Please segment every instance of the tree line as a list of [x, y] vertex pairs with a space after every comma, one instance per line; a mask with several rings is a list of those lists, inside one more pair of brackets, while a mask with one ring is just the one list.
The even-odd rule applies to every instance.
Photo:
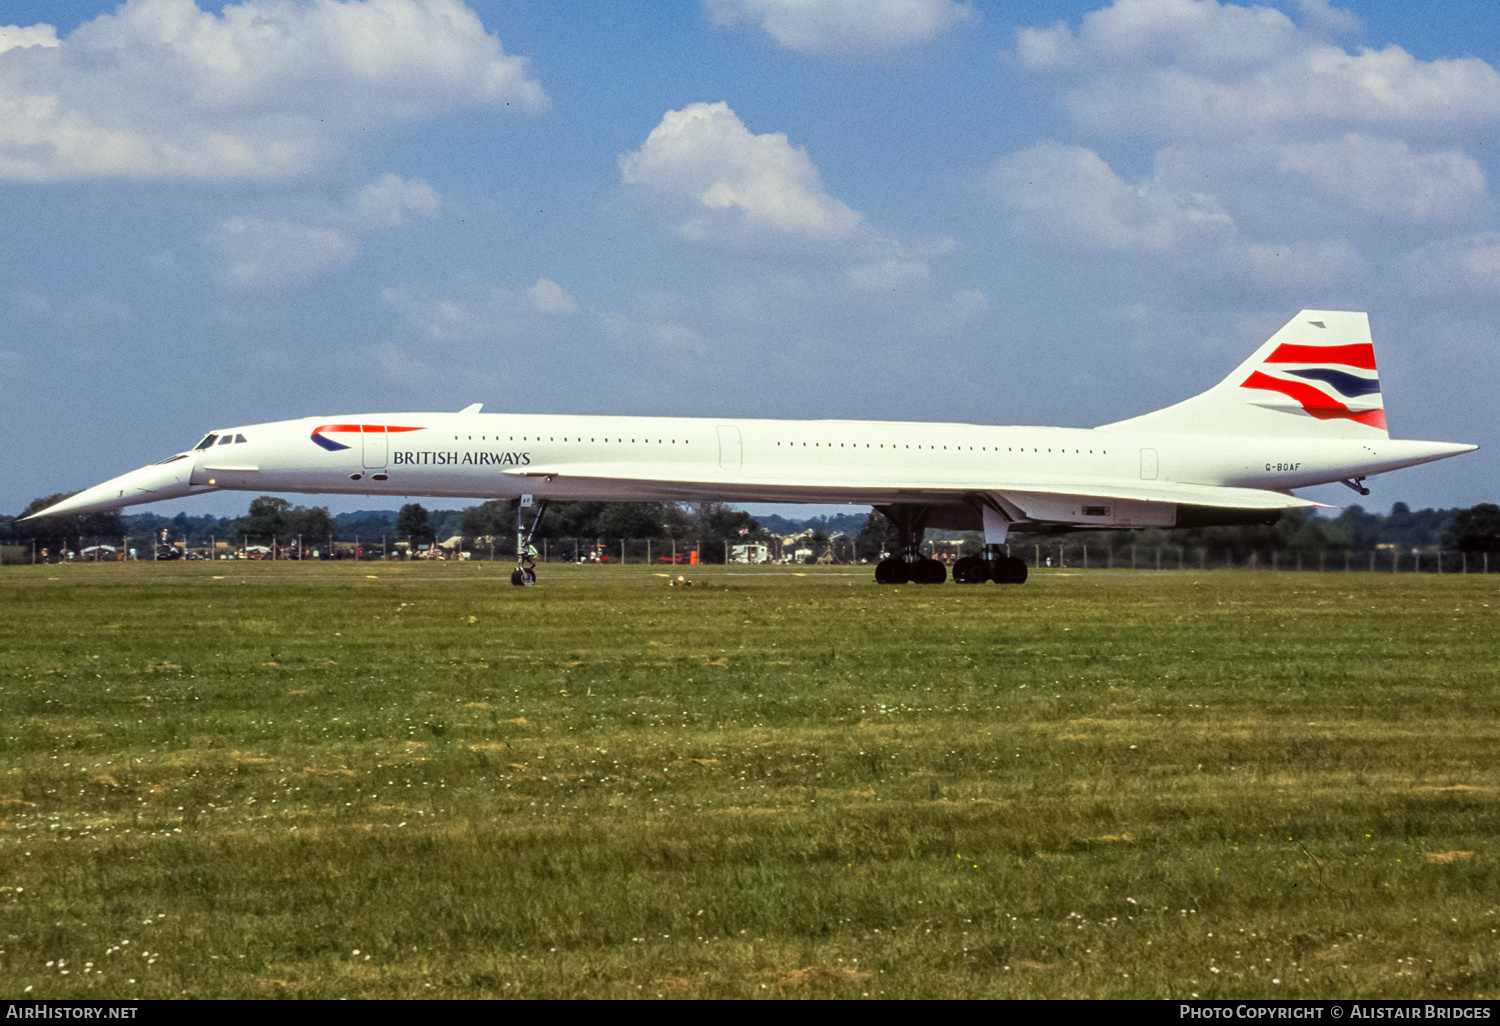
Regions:
[[[1275, 524], [1177, 529], [1143, 529], [1087, 532], [1065, 536], [1099, 553], [1127, 551], [1131, 546], [1198, 549], [1231, 555], [1240, 561], [1253, 552], [1277, 551], [1302, 554], [1363, 552], [1390, 545], [1406, 551], [1440, 549], [1473, 553], [1500, 552], [1500, 505], [1485, 503], [1469, 508], [1411, 510], [1406, 503], [1396, 502], [1388, 514], [1373, 513], [1356, 504], [1346, 508], [1336, 517], [1322, 517], [1303, 510], [1287, 510]], [[898, 550], [896, 531], [884, 518], [872, 513], [853, 543], [860, 553]], [[928, 531], [928, 538], [961, 541], [966, 554], [982, 550], [982, 536], [977, 532]], [[1029, 544], [1039, 537], [1023, 533], [1012, 537], [1014, 543]]]
[[[551, 502], [532, 536], [534, 545], [588, 542], [615, 543], [625, 540], [657, 542], [659, 553], [674, 545], [681, 552], [699, 550], [701, 562], [723, 563], [727, 546], [753, 541], [770, 541], [770, 536], [749, 513], [719, 503], [581, 502]], [[464, 538], [495, 538], [497, 551], [514, 554], [518, 504], [517, 500], [497, 500], [464, 509], [460, 524]]]
[[1405, 503], [1396, 502], [1387, 515], [1371, 512], [1356, 504], [1345, 508], [1337, 517], [1319, 516], [1304, 510], [1287, 510], [1275, 524], [1262, 526], [1212, 527], [1170, 531], [1108, 532], [1108, 546], [1118, 550], [1131, 544], [1172, 546], [1230, 552], [1238, 561], [1253, 552], [1277, 551], [1307, 555], [1370, 551], [1387, 545], [1402, 550], [1446, 550], [1473, 553], [1500, 552], [1500, 505], [1485, 503], [1468, 508], [1411, 510]]
[[[499, 500], [459, 509], [429, 510], [417, 503], [407, 503], [398, 511], [369, 511], [332, 515], [325, 506], [301, 506], [271, 495], [252, 499], [245, 515], [233, 518], [179, 513], [171, 518], [155, 513], [122, 514], [118, 511], [57, 516], [29, 522], [21, 519], [75, 494], [61, 493], [34, 499], [18, 516], [0, 516], [0, 545], [18, 545], [57, 552], [99, 543], [117, 546], [128, 536], [134, 548], [145, 550], [166, 530], [168, 543], [186, 542], [193, 549], [215, 542], [287, 546], [299, 539], [309, 549], [331, 542], [360, 542], [366, 551], [383, 543], [407, 542], [421, 546], [460, 536], [466, 546], [491, 543], [496, 554], [514, 555], [518, 500]], [[724, 545], [769, 538], [750, 515], [718, 503], [551, 502], [534, 536], [535, 544], [580, 541], [651, 540], [686, 551], [700, 548], [705, 561], [723, 562]]]
[[[80, 514], [21, 522], [21, 518], [68, 497], [69, 492], [34, 499], [20, 514], [0, 517], [0, 544], [59, 550], [98, 542], [117, 546], [127, 536], [144, 548], [165, 529], [171, 542], [186, 541], [190, 547], [206, 546], [211, 540], [286, 545], [299, 537], [310, 547], [330, 541], [376, 543], [378, 539], [430, 544], [461, 535], [466, 546], [493, 545], [496, 554], [514, 555], [517, 500], [498, 500], [458, 509], [429, 510], [415, 502], [396, 511], [367, 511], [333, 515], [323, 506], [302, 506], [274, 496], [257, 497], [242, 517], [104, 513]], [[1333, 518], [1289, 510], [1275, 525], [1094, 532], [1082, 536], [1092, 548], [1118, 550], [1134, 545], [1201, 548], [1243, 555], [1268, 550], [1305, 553], [1363, 551], [1390, 544], [1402, 549], [1443, 549], [1475, 553], [1500, 551], [1500, 506], [1486, 502], [1470, 508], [1413, 510], [1398, 501], [1386, 515], [1352, 505]], [[561, 550], [569, 543], [648, 541], [683, 551], [698, 549], [704, 562], [722, 562], [726, 545], [771, 540], [767, 529], [749, 514], [718, 503], [551, 502], [533, 538], [538, 545], [549, 543]], [[897, 548], [894, 529], [873, 510], [862, 521], [850, 515], [793, 521], [774, 515], [764, 518], [780, 534], [811, 528], [808, 546], [818, 556], [830, 548], [840, 561], [872, 560]], [[978, 550], [980, 535], [933, 531], [928, 537], [956, 539]]]

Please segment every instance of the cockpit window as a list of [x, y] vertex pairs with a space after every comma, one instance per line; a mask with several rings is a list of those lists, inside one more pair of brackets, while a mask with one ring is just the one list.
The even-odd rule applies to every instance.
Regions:
[[234, 440], [235, 444], [239, 444], [246, 443], [247, 440], [243, 434], [236, 434]]
[[202, 450], [211, 447], [219, 436], [210, 432], [195, 448], [195, 450]]
[[232, 444], [234, 440], [232, 436], [227, 434], [221, 438], [218, 443], [220, 446], [225, 445]]

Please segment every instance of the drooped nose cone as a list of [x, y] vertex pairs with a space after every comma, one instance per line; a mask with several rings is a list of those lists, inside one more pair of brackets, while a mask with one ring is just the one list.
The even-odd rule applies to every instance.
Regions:
[[90, 488], [25, 518], [29, 520], [47, 516], [87, 513], [117, 509], [132, 505], [179, 497], [192, 493], [218, 490], [213, 488], [195, 487], [190, 484], [190, 478], [196, 461], [191, 453], [184, 453], [162, 462], [137, 469]]

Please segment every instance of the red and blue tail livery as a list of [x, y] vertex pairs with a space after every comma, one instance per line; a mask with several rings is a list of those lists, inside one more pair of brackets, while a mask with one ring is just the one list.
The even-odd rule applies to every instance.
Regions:
[[326, 424], [315, 427], [311, 433], [311, 441], [329, 451], [339, 451], [348, 449], [352, 446], [325, 436], [329, 433], [386, 434], [423, 430], [422, 427], [373, 424], [346, 424]]
[[1305, 310], [1281, 328], [1214, 388], [1176, 405], [1120, 423], [1133, 428], [1191, 433], [1235, 434], [1244, 436], [1373, 439], [1389, 434], [1368, 317], [1361, 312]]
[[1254, 370], [1241, 384], [1242, 388], [1277, 392], [1291, 399], [1308, 415], [1319, 420], [1347, 420], [1384, 430], [1387, 425], [1381, 398], [1373, 345], [1369, 343], [1319, 345], [1315, 344], [1280, 343], [1266, 356], [1261, 368]]

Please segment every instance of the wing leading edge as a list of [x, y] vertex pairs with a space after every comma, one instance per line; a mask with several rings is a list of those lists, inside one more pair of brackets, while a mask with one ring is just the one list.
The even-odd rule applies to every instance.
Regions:
[[[552, 487], [578, 488], [580, 493], [632, 487], [664, 498], [692, 500], [711, 495], [722, 501], [836, 502], [875, 505], [920, 502], [935, 506], [968, 507], [994, 503], [1012, 520], [1082, 527], [1172, 526], [1183, 522], [1180, 507], [1270, 515], [1288, 509], [1327, 507], [1321, 503], [1273, 490], [1167, 482], [1034, 477], [979, 477], [936, 470], [903, 472], [898, 480], [855, 471], [839, 473], [821, 467], [816, 477], [780, 467], [775, 473], [717, 472], [707, 467], [687, 468], [679, 464], [578, 464], [532, 466], [507, 470], [506, 475], [544, 480]], [[968, 515], [939, 518], [959, 527], [970, 527]]]

